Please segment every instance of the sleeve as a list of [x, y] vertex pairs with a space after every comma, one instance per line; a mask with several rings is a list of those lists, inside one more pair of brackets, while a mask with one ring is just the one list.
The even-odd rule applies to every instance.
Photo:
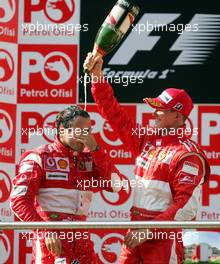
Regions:
[[174, 220], [179, 221], [189, 221], [193, 220], [196, 216], [199, 205], [200, 204], [201, 186], [204, 181], [204, 179], [206, 172], [206, 167], [204, 158], [200, 155], [195, 153], [187, 153], [184, 157], [180, 159], [174, 172], [174, 177], [171, 183], [171, 190], [173, 194], [173, 202], [169, 208], [164, 212], [156, 216], [154, 220], [166, 221], [166, 220], [170, 221]]
[[144, 137], [141, 133], [136, 133], [142, 129], [130, 117], [126, 112], [120, 105], [114, 95], [113, 90], [110, 84], [106, 80], [105, 83], [93, 83], [91, 91], [96, 104], [100, 113], [107, 121], [118, 135], [121, 140], [132, 152], [136, 156], [139, 154], [143, 143]]
[[99, 190], [103, 189], [110, 192], [118, 192], [121, 190], [122, 186], [122, 176], [115, 166], [113, 164], [110, 157], [101, 149], [97, 151], [92, 152], [92, 155], [94, 163], [94, 168], [93, 172], [94, 178], [96, 178], [99, 182]]
[[10, 197], [10, 202], [11, 208], [14, 213], [20, 220], [25, 221], [44, 221], [39, 215], [36, 210], [34, 205], [36, 196], [42, 179], [42, 169], [41, 171], [42, 165], [41, 158], [38, 154], [34, 153], [29, 153], [22, 158], [19, 164], [18, 173], [14, 178], [12, 182], [13, 184], [13, 188]]

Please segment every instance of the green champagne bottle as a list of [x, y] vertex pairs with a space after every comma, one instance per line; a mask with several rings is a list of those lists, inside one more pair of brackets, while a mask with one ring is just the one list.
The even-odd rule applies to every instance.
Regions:
[[[104, 56], [111, 52], [121, 41], [133, 23], [140, 10], [139, 7], [130, 0], [118, 0], [117, 2], [109, 14], [100, 28], [96, 36], [95, 41], [94, 47], [92, 52], [94, 57], [100, 56]], [[89, 72], [93, 66], [89, 69], [85, 67], [85, 72]]]

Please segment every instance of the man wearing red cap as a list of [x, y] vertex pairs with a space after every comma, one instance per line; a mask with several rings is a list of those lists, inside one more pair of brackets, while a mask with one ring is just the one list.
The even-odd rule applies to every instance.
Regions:
[[[90, 53], [86, 58], [84, 66], [91, 69], [90, 74], [101, 80], [99, 83], [93, 83], [92, 88], [92, 93], [95, 101], [102, 116], [107, 120], [125, 145], [132, 151], [136, 158], [135, 175], [137, 183], [134, 189], [134, 198], [133, 205], [131, 209], [131, 219], [134, 221], [144, 221], [148, 220], [161, 221], [187, 221], [194, 220], [198, 210], [201, 187], [203, 183], [209, 176], [210, 169], [206, 159], [202, 151], [197, 144], [189, 139], [183, 134], [179, 135], [177, 131], [185, 128], [185, 121], [194, 106], [189, 95], [183, 90], [172, 88], [166, 89], [162, 94], [155, 98], [145, 98], [144, 101], [154, 108], [155, 125], [149, 136], [147, 129], [145, 135], [133, 133], [136, 129], [140, 129], [127, 114], [119, 104], [114, 96], [112, 88], [106, 81], [103, 82], [102, 68], [103, 60], [99, 57], [95, 59]], [[144, 230], [130, 230], [125, 237], [119, 263], [127, 263], [131, 264], [144, 263], [177, 264], [182, 263], [184, 254], [181, 235], [182, 231], [177, 229], [173, 230], [146, 229]]]

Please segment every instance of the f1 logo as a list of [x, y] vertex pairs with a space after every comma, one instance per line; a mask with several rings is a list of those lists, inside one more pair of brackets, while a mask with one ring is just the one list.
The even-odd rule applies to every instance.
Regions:
[[22, 63], [21, 70], [22, 70], [21, 74], [22, 84], [30, 84], [30, 75], [40, 72], [44, 80], [48, 83], [54, 85], [60, 85], [66, 83], [71, 77], [73, 73], [73, 65], [71, 60], [68, 55], [62, 52], [51, 52], [45, 57], [38, 52], [22, 52], [22, 60], [21, 65]]
[[1, 0], [0, 3], [0, 23], [6, 23], [8, 22], [14, 17], [16, 9], [16, 5], [15, 0]]
[[24, 22], [29, 24], [32, 20], [32, 13], [37, 12], [43, 12], [49, 21], [56, 23], [64, 23], [70, 19], [73, 15], [75, 10], [75, 5], [74, 0], [44, 0], [36, 1], [39, 3], [35, 3], [37, 2], [33, 0], [25, 0], [24, 13]]
[[[210, 37], [210, 32], [215, 32], [216, 28], [219, 28], [220, 22], [220, 15], [210, 14], [195, 14], [188, 25], [192, 25], [189, 30], [184, 29], [181, 34], [169, 49], [169, 51], [181, 51], [177, 58], [173, 63], [173, 65], [192, 65], [203, 64], [207, 59], [211, 52], [219, 42], [219, 38], [212, 35]], [[166, 13], [163, 14], [159, 13], [145, 13], [126, 39], [110, 60], [109, 65], [128, 65], [138, 51], [152, 51], [154, 48], [160, 41], [162, 37], [158, 34], [156, 35], [151, 33], [157, 25], [162, 25], [167, 26], [174, 23], [176, 19], [182, 15], [176, 13], [172, 14]], [[207, 37], [211, 41], [207, 44]], [[204, 38], [200, 38], [202, 34]], [[143, 28], [143, 30], [139, 30]]]
[[12, 77], [14, 70], [14, 63], [13, 59], [11, 55], [8, 51], [1, 49], [0, 50], [0, 81], [4, 81], [3, 82], [7, 81]]

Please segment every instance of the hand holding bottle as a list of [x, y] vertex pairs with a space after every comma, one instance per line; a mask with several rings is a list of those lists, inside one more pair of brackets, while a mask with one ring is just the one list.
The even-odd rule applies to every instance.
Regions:
[[95, 57], [91, 52], [89, 53], [88, 53], [83, 65], [84, 68], [89, 69], [89, 70], [91, 77], [96, 77], [101, 78], [103, 77], [102, 68], [103, 64], [103, 60], [101, 56], [99, 56]]

